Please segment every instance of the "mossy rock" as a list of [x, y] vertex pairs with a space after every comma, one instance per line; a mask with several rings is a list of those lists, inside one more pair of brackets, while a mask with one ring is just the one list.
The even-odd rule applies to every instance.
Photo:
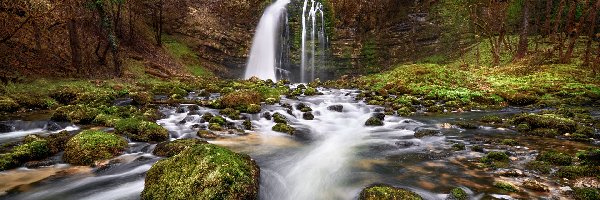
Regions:
[[570, 119], [564, 118], [558, 115], [552, 114], [521, 114], [514, 117], [513, 122], [515, 124], [524, 124], [522, 123], [528, 124], [530, 128], [535, 129], [539, 128], [554, 129], [558, 130], [561, 133], [574, 133], [578, 124], [574, 121]]
[[481, 162], [485, 164], [488, 167], [495, 168], [499, 168], [508, 166], [509, 160], [510, 162], [509, 157], [505, 152], [500, 152], [495, 151], [487, 153], [484, 157], [481, 158]]
[[523, 182], [522, 187], [528, 189], [538, 192], [545, 192], [549, 191], [548, 187], [545, 185], [537, 181], [529, 179]]
[[307, 87], [304, 91], [304, 95], [308, 96], [312, 96], [317, 94], [318, 92], [315, 88], [309, 87]]
[[412, 115], [412, 111], [411, 108], [405, 107], [401, 107], [403, 108], [399, 108], [396, 112], [398, 116], [410, 116]]
[[86, 130], [72, 137], [66, 145], [66, 148], [63, 156], [63, 160], [68, 163], [76, 165], [91, 165], [97, 161], [109, 159], [119, 155], [126, 149], [128, 144], [125, 139], [114, 134], [108, 133], [102, 131]]
[[210, 129], [208, 130], [217, 131], [222, 131], [224, 130], [222, 126], [220, 124], [216, 123], [210, 123], [208, 128]]
[[159, 125], [154, 122], [143, 121], [143, 120], [136, 118], [130, 118], [128, 119], [123, 119], [118, 121], [115, 126], [115, 133], [123, 135], [135, 141], [146, 142], [161, 142], [169, 139], [169, 135], [168, 130]]
[[207, 144], [207, 142], [202, 140], [196, 139], [180, 139], [172, 141], [164, 142], [157, 144], [154, 150], [153, 149], [153, 154], [158, 156], [165, 157], [171, 157], [176, 155], [188, 148], [192, 147], [193, 145], [202, 144]]
[[540, 128], [538, 128], [526, 133], [528, 135], [530, 135], [543, 137], [547, 137], [551, 138], [556, 137], [560, 135], [560, 132], [556, 129]]
[[596, 166], [589, 166], [585, 165], [583, 166], [566, 166], [560, 167], [558, 171], [556, 172], [556, 176], [560, 177], [561, 178], [573, 179], [581, 177], [595, 177], [600, 175], [600, 168]]
[[254, 114], [259, 113], [261, 110], [262, 109], [260, 105], [256, 104], [252, 104], [248, 105], [248, 106], [246, 110], [247, 113]]
[[571, 164], [572, 162], [572, 157], [564, 153], [553, 151], [547, 151], [539, 154], [536, 158], [536, 160], [541, 161], [547, 162], [555, 165], [562, 166], [566, 166]]
[[19, 105], [19, 106], [30, 109], [47, 109], [52, 108], [58, 104], [59, 103], [55, 100], [47, 96], [39, 94], [35, 94], [24, 93], [20, 94], [15, 94], [10, 97]]
[[210, 139], [216, 139], [218, 136], [216, 134], [209, 130], [200, 130], [197, 132], [197, 136], [201, 138]]
[[51, 154], [55, 154], [65, 150], [67, 142], [68, 142], [71, 137], [72, 137], [70, 133], [66, 131], [61, 131], [61, 132], [54, 134], [52, 134], [47, 137], [49, 149]]
[[384, 123], [380, 118], [376, 117], [371, 117], [365, 122], [365, 126], [383, 126], [384, 124]]
[[485, 123], [495, 124], [499, 124], [503, 123], [503, 119], [496, 115], [487, 115], [482, 117], [481, 117], [479, 121]]
[[144, 189], [141, 195], [141, 199], [257, 199], [259, 190], [259, 176], [260, 170], [256, 164], [249, 156], [236, 153], [222, 147], [210, 144], [200, 144], [191, 146], [175, 156], [156, 162], [148, 172], [146, 176]]
[[52, 120], [59, 121], [69, 121], [73, 123], [80, 124], [89, 124], [93, 122], [96, 116], [100, 113], [98, 109], [86, 105], [79, 104], [75, 105], [62, 106], [56, 109], [51, 118]]
[[480, 152], [483, 153], [484, 151], [484, 147], [480, 145], [475, 145], [471, 147], [471, 150], [476, 152]]
[[233, 120], [235, 120], [239, 119], [240, 111], [236, 110], [232, 108], [227, 108], [220, 111], [220, 114], [228, 117]]
[[494, 185], [495, 187], [503, 190], [509, 192], [517, 192], [519, 191], [516, 186], [515, 186], [512, 184], [507, 182], [499, 181], [500, 182], [495, 182]]
[[236, 91], [238, 92], [233, 92], [225, 95], [221, 98], [221, 102], [223, 106], [230, 108], [234, 108], [240, 110], [246, 110], [249, 105], [252, 104], [260, 104], [261, 101], [261, 97], [260, 93], [253, 91]]
[[520, 144], [516, 141], [517, 140], [512, 139], [504, 139], [500, 141], [501, 144], [511, 146], [516, 146]]
[[303, 115], [302, 114], [304, 120], [314, 120], [315, 117], [314, 116], [312, 113], [313, 112], [304, 112]]
[[78, 94], [78, 99], [73, 103], [81, 104], [97, 106], [104, 105], [112, 105], [118, 94], [113, 92], [99, 91], [91, 91], [87, 92]]
[[19, 109], [19, 105], [16, 101], [9, 97], [0, 96], [0, 112], [13, 112], [18, 110]]
[[80, 92], [79, 90], [72, 87], [67, 87], [52, 91], [50, 92], [49, 96], [58, 102], [65, 105], [70, 104], [77, 100], [78, 95]]
[[423, 198], [417, 194], [409, 190], [400, 188], [396, 188], [388, 185], [382, 184], [378, 184], [376, 185], [370, 186], [362, 190], [359, 196], [359, 200], [381, 200], [385, 199], [394, 200], [422, 200]]
[[517, 93], [515, 94], [509, 95], [505, 95], [503, 96], [507, 101], [510, 105], [521, 106], [526, 106], [534, 104], [539, 101], [539, 97], [534, 95], [529, 94]]
[[207, 121], [211, 124], [217, 124], [221, 126], [225, 125], [226, 124], [226, 120], [223, 117], [219, 116], [215, 116], [213, 117], [212, 117]]
[[596, 166], [600, 166], [600, 149], [590, 149], [592, 150], [582, 151], [578, 152], [576, 156], [578, 158], [582, 165], [589, 165]]
[[99, 114], [94, 118], [93, 123], [94, 124], [102, 126], [110, 127], [114, 127], [119, 120], [121, 120], [121, 118], [117, 116], [108, 114], [100, 113], [102, 114]]
[[343, 112], [343, 105], [331, 105], [330, 107], [329, 105], [327, 109], [332, 111], [339, 112]]
[[153, 98], [153, 95], [147, 92], [135, 92], [137, 93], [132, 93], [131, 92], [130, 97], [132, 100], [132, 104], [135, 105], [146, 105], [152, 102]]
[[465, 144], [461, 143], [456, 143], [452, 145], [452, 150], [457, 151], [467, 150], [466, 149]]
[[284, 123], [277, 123], [276, 125], [272, 127], [272, 130], [275, 131], [283, 133], [287, 133], [291, 135], [293, 135], [295, 131], [295, 129], [289, 125], [288, 125]]
[[460, 128], [465, 129], [476, 129], [480, 126], [478, 124], [470, 122], [462, 121], [457, 121], [459, 122], [455, 122], [454, 125]]
[[574, 195], [575, 199], [580, 200], [596, 200], [600, 199], [600, 189], [596, 188], [575, 188], [574, 191]]
[[202, 120], [207, 121], [205, 122], [209, 122], [214, 116], [213, 114], [209, 113], [204, 113], [202, 116]]
[[272, 117], [274, 121], [274, 122], [278, 123], [287, 124], [287, 118], [283, 115], [279, 113], [274, 113], [272, 116]]
[[253, 126], [251, 121], [248, 119], [246, 120], [241, 124], [243, 125], [245, 130], [252, 130]]
[[436, 136], [441, 134], [442, 133], [438, 130], [430, 129], [419, 129], [415, 131], [414, 136], [417, 138], [421, 138], [429, 136]]
[[449, 198], [451, 200], [465, 200], [469, 199], [469, 195], [461, 188], [457, 187], [457, 188], [452, 189], [450, 193]]
[[550, 174], [552, 166], [546, 162], [542, 161], [537, 161], [533, 160], [535, 161], [531, 161], [525, 164], [525, 168], [529, 170], [535, 171], [541, 174]]
[[273, 105], [280, 102], [279, 101], [279, 100], [275, 98], [267, 98], [265, 101], [266, 104]]

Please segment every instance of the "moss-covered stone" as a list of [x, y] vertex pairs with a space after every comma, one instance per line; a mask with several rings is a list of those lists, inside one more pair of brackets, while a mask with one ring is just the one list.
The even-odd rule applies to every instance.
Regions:
[[148, 142], [161, 142], [167, 140], [169, 136], [168, 130], [159, 125], [154, 122], [150, 122], [135, 118], [131, 118], [127, 119], [123, 119], [118, 121], [115, 126], [115, 133], [123, 135], [135, 141]]
[[145, 181], [145, 186], [141, 196], [142, 199], [257, 199], [259, 187], [259, 175], [260, 171], [257, 165], [247, 155], [239, 154], [218, 146], [210, 144], [195, 145], [170, 158], [159, 161], [148, 171]]
[[314, 120], [315, 117], [314, 116], [312, 113], [313, 112], [306, 112], [302, 114], [303, 118], [303, 119], [308, 120]]
[[600, 189], [596, 188], [575, 188], [574, 191], [574, 195], [575, 199], [580, 200], [596, 200], [600, 199]]
[[202, 144], [207, 144], [207, 142], [202, 140], [196, 139], [180, 139], [172, 141], [164, 142], [157, 144], [153, 152], [154, 155], [165, 157], [171, 157], [176, 155], [188, 148], [192, 147], [193, 145]]
[[222, 105], [229, 108], [234, 108], [240, 110], [246, 110], [247, 108], [250, 104], [255, 104], [259, 105], [261, 101], [261, 97], [260, 93], [253, 91], [238, 91], [236, 92], [230, 93], [222, 97], [221, 100]]
[[543, 161], [531, 161], [525, 164], [526, 169], [531, 170], [537, 172], [541, 174], [549, 174], [551, 171], [551, 165]]
[[240, 113], [241, 112], [232, 108], [227, 108], [220, 111], [220, 114], [228, 117], [233, 120], [235, 120], [239, 119]]
[[450, 193], [449, 199], [454, 200], [465, 200], [469, 199], [469, 195], [461, 188], [457, 188], [459, 187], [452, 189]]
[[544, 161], [555, 165], [562, 166], [566, 166], [571, 164], [572, 162], [572, 157], [564, 153], [553, 151], [547, 151], [539, 154], [536, 158], [536, 160], [540, 161]]
[[119, 120], [121, 120], [121, 118], [117, 116], [108, 114], [101, 113], [96, 116], [93, 121], [93, 124], [110, 127], [114, 127]]
[[66, 87], [56, 90], [50, 92], [49, 96], [58, 102], [65, 105], [70, 104], [77, 100], [78, 95], [80, 92], [79, 90], [72, 87]]
[[429, 129], [419, 129], [415, 131], [414, 135], [416, 138], [420, 138], [430, 136], [435, 136], [440, 134], [440, 132], [439, 130]]
[[520, 93], [515, 93], [517, 94], [505, 95], [502, 97], [507, 100], [507, 101], [510, 105], [521, 106], [526, 106], [534, 104], [539, 101], [539, 97], [535, 96], [535, 95]]
[[216, 139], [218, 136], [213, 132], [209, 130], [200, 130], [197, 132], [197, 136], [201, 138], [210, 139]]
[[480, 145], [475, 145], [471, 147], [471, 150], [477, 152], [482, 152], [480, 153], [484, 152], [484, 147]]
[[247, 113], [254, 114], [259, 113], [261, 110], [262, 109], [260, 105], [256, 104], [252, 104], [248, 105], [248, 106], [246, 110]]
[[284, 123], [277, 123], [276, 125], [272, 127], [272, 130], [275, 131], [283, 133], [287, 133], [291, 135], [293, 135], [295, 131], [295, 129], [289, 125], [288, 125]]
[[98, 109], [86, 105], [79, 104], [73, 105], [63, 106], [56, 109], [51, 118], [52, 120], [59, 121], [69, 121], [73, 123], [80, 124], [87, 124], [92, 123], [95, 118], [99, 113]]
[[511, 146], [515, 146], [520, 144], [516, 141], [517, 140], [512, 139], [504, 139], [500, 141], [501, 144]]
[[398, 116], [410, 116], [412, 115], [412, 111], [411, 108], [407, 107], [401, 107], [403, 108], [399, 108], [396, 112]]
[[496, 124], [500, 124], [503, 123], [503, 119], [496, 115], [487, 115], [482, 117], [478, 120], [484, 123]]
[[510, 183], [501, 181], [497, 181], [499, 182], [495, 182], [494, 185], [495, 187], [503, 190], [509, 192], [518, 192], [519, 190], [518, 191], [517, 187]]
[[226, 120], [223, 117], [219, 116], [216, 116], [212, 117], [207, 121], [211, 124], [217, 124], [222, 126], [226, 124]]
[[422, 200], [423, 198], [417, 194], [409, 190], [400, 188], [396, 188], [391, 186], [382, 184], [370, 186], [362, 190], [359, 196], [359, 200], [380, 200], [384, 199], [403, 200]]
[[245, 130], [252, 130], [253, 126], [252, 122], [248, 119], [246, 120], [241, 124], [243, 125]]
[[266, 104], [273, 105], [280, 102], [279, 101], [279, 100], [275, 98], [267, 98], [265, 101]]
[[548, 187], [545, 185], [537, 181], [529, 179], [523, 182], [522, 187], [528, 189], [538, 192], [545, 192], [549, 191]]
[[66, 131], [61, 131], [61, 132], [54, 134], [49, 135], [46, 139], [48, 140], [48, 146], [51, 154], [55, 154], [65, 150], [67, 142], [68, 142], [71, 137], [70, 133]]
[[555, 129], [562, 133], [573, 133], [576, 131], [577, 123], [570, 119], [564, 118], [558, 115], [552, 114], [521, 114], [513, 118], [513, 123], [516, 124], [524, 124], [522, 123], [528, 124], [531, 129], [544, 128], [551, 129]]
[[132, 104], [135, 105], [146, 105], [152, 102], [153, 98], [153, 97], [150, 93], [146, 92], [135, 92], [137, 93], [132, 93], [131, 92], [130, 97], [132, 100]]
[[19, 109], [19, 105], [16, 101], [9, 97], [1, 96], [0, 97], [0, 112], [13, 112]]
[[309, 87], [307, 87], [304, 91], [304, 95], [308, 96], [312, 96], [317, 94], [318, 92], [315, 88]]
[[538, 128], [533, 130], [525, 133], [528, 135], [532, 135], [534, 136], [547, 137], [552, 138], [560, 135], [560, 132], [556, 129], [542, 128]]
[[509, 160], [509, 156], [504, 152], [493, 151], [488, 153], [483, 157], [481, 158], [481, 162], [485, 164], [489, 167], [496, 168], [504, 167], [508, 166]]
[[216, 123], [210, 123], [208, 128], [210, 129], [208, 130], [217, 131], [222, 131], [224, 130], [222, 126], [220, 124]]
[[69, 140], [66, 146], [65, 152], [63, 156], [63, 160], [68, 163], [76, 165], [91, 165], [97, 161], [109, 159], [121, 154], [127, 147], [127, 142], [125, 139], [113, 134], [100, 131], [87, 130], [78, 134]]
[[581, 177], [592, 177], [600, 175], [600, 171], [599, 167], [595, 166], [590, 166], [584, 165], [586, 166], [566, 166], [560, 167], [558, 171], [556, 173], [557, 176], [561, 178], [573, 179]]
[[462, 143], [456, 143], [452, 145], [452, 150], [457, 151], [461, 151], [466, 149], [465, 145]]
[[274, 121], [274, 122], [278, 123], [287, 124], [287, 118], [283, 115], [279, 113], [274, 113], [272, 116], [272, 117]]
[[384, 123], [380, 118], [376, 117], [371, 117], [365, 122], [365, 126], [383, 126], [384, 124]]
[[456, 125], [458, 127], [465, 129], [476, 129], [480, 126], [476, 124], [471, 122], [463, 121], [457, 121], [459, 122], [455, 122], [454, 125]]
[[600, 149], [590, 149], [592, 150], [582, 151], [578, 152], [576, 156], [578, 158], [582, 165], [587, 165], [600, 166]]
[[214, 116], [213, 114], [206, 112], [208, 113], [204, 113], [202, 116], [202, 120], [206, 121], [204, 122], [209, 122]]

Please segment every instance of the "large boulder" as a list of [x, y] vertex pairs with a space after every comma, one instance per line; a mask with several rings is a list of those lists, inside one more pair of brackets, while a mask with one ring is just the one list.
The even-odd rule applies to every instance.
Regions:
[[121, 154], [126, 149], [128, 145], [127, 141], [125, 139], [114, 134], [108, 133], [102, 131], [86, 130], [76, 135], [68, 141], [63, 157], [63, 160], [68, 163], [76, 165], [91, 165], [97, 161], [109, 159]]
[[171, 157], [176, 155], [188, 148], [189, 148], [194, 145], [199, 144], [207, 144], [207, 142], [202, 140], [196, 139], [178, 139], [180, 140], [176, 140], [167, 142], [163, 142], [158, 144], [153, 151], [153, 154], [164, 157]]
[[384, 200], [382, 199], [391, 200], [422, 200], [423, 198], [417, 194], [411, 191], [405, 189], [397, 188], [388, 185], [382, 184], [370, 186], [361, 191], [359, 198], [359, 200]]
[[36, 160], [44, 159], [50, 155], [50, 151], [48, 145], [48, 141], [42, 138], [37, 136], [33, 136], [26, 140], [25, 140], [23, 144], [15, 147], [8, 153], [0, 154], [0, 171], [15, 168], [21, 165], [26, 162]]
[[247, 155], [236, 153], [222, 147], [210, 144], [198, 144], [186, 149], [177, 155], [157, 162], [148, 172], [145, 181], [145, 187], [141, 195], [141, 199], [254, 199], [258, 198], [260, 170], [254, 161]]

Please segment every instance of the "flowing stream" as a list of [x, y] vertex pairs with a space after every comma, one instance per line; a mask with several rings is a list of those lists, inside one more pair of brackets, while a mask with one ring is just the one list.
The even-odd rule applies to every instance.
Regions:
[[[375, 183], [383, 183], [411, 189], [427, 199], [445, 199], [449, 190], [459, 185], [479, 199], [482, 195], [470, 191], [488, 192], [493, 181], [489, 174], [466, 166], [457, 161], [458, 158], [477, 158], [481, 153], [470, 151], [454, 151], [450, 149], [454, 142], [470, 143], [466, 138], [476, 135], [474, 131], [455, 129], [442, 130], [445, 136], [414, 138], [414, 131], [423, 128], [440, 129], [441, 123], [460, 118], [472, 118], [487, 114], [479, 112], [457, 113], [448, 115], [405, 118], [394, 116], [385, 116], [385, 126], [369, 127], [364, 125], [368, 118], [382, 111], [379, 107], [367, 105], [363, 102], [354, 100], [359, 91], [351, 90], [330, 90], [321, 88], [322, 95], [292, 99], [283, 98], [281, 102], [289, 104], [294, 108], [290, 110], [279, 105], [264, 105], [261, 114], [246, 115], [253, 123], [255, 130], [242, 133], [219, 133], [219, 138], [208, 142], [227, 147], [235, 151], [248, 154], [257, 162], [261, 169], [260, 199], [270, 200], [293, 199], [355, 199], [362, 188]], [[21, 168], [0, 173], [0, 180], [20, 180], [25, 182], [17, 187], [0, 183], [0, 199], [138, 199], [144, 185], [145, 174], [155, 162], [163, 158], [152, 155], [155, 144], [131, 142], [126, 153], [97, 168], [75, 167], [62, 163], [59, 154], [53, 158], [57, 163], [49, 167], [35, 169]], [[164, 107], [160, 110], [167, 116], [157, 122], [170, 131], [171, 140], [196, 137], [197, 128], [192, 125], [203, 125], [200, 116], [207, 112], [217, 114], [218, 110], [201, 107], [197, 112], [173, 107]], [[47, 120], [11, 132], [0, 134], [1, 141], [15, 141], [31, 133], [49, 134], [53, 131], [44, 131]], [[264, 112], [283, 114], [297, 131], [293, 136], [272, 131], [273, 121], [261, 117]], [[511, 134], [508, 130], [481, 127], [476, 133], [488, 136]], [[312, 108], [315, 120], [303, 120], [301, 111], [295, 108], [302, 103]], [[229, 120], [229, 127], [240, 127], [243, 120]], [[79, 128], [68, 124], [61, 124], [62, 129], [74, 131]], [[333, 105], [343, 105], [342, 113], [328, 108]], [[24, 180], [27, 174], [41, 176], [28, 182]], [[14, 124], [28, 124], [13, 120]], [[187, 104], [180, 107], [187, 108]]]

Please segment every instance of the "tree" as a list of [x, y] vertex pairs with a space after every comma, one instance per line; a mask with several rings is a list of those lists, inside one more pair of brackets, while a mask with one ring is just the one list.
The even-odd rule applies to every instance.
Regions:
[[528, 50], [529, 43], [528, 39], [529, 35], [529, 12], [530, 4], [529, 0], [524, 0], [523, 3], [522, 25], [520, 35], [517, 53], [515, 57], [516, 59], [520, 59], [524, 57], [527, 54]]

